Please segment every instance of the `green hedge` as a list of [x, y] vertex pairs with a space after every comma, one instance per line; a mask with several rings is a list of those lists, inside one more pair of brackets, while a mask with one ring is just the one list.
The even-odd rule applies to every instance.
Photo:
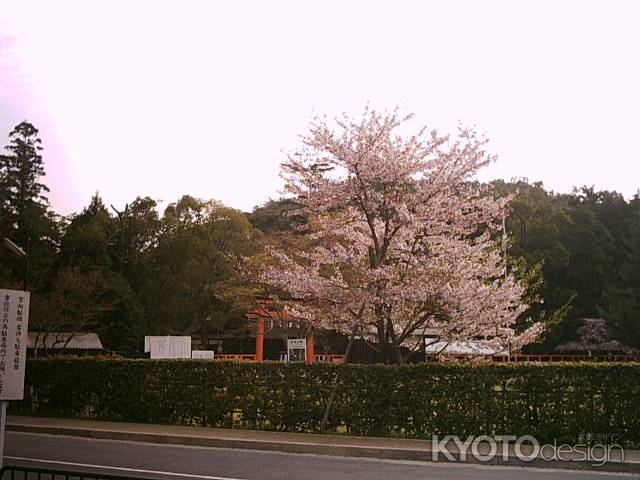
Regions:
[[129, 360], [88, 358], [84, 359], [33, 359], [28, 361], [24, 401], [11, 403], [11, 412], [15, 414], [218, 427], [273, 430], [297, 432], [319, 432], [326, 402], [336, 381], [338, 389], [328, 428], [333, 432], [370, 436], [396, 436], [429, 438], [433, 435], [534, 435], [541, 441], [578, 442], [588, 433], [613, 435], [626, 446], [640, 446], [640, 363], [508, 364], [436, 363], [397, 366], [379, 365], [346, 365], [290, 363], [241, 363], [174, 360]]

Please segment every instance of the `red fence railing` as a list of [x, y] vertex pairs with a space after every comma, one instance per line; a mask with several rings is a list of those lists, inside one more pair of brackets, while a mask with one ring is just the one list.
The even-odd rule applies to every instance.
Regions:
[[426, 355], [426, 361], [468, 360], [474, 359], [477, 360], [486, 360], [504, 363], [511, 362], [623, 362], [640, 361], [639, 355], [584, 355], [562, 354], [539, 354], [535, 355], [519, 354], [514, 354], [509, 357], [500, 355], [492, 356], [453, 355], [440, 356]]
[[232, 361], [256, 361], [256, 354], [219, 354], [214, 357], [215, 360]]
[[561, 354], [544, 354], [536, 355], [514, 354], [510, 359], [505, 356], [497, 356], [493, 357], [493, 361], [506, 362], [556, 362], [560, 361], [571, 362], [589, 361], [594, 362], [613, 362], [638, 361], [639, 359], [637, 355], [583, 355]]
[[344, 355], [336, 354], [316, 354], [316, 361], [322, 362], [337, 363], [344, 363]]

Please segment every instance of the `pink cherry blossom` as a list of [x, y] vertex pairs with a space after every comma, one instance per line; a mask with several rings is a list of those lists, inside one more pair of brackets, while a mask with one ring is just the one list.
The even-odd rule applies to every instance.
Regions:
[[258, 279], [264, 284], [305, 300], [291, 306], [294, 312], [314, 326], [357, 333], [393, 355], [395, 361], [402, 362], [401, 346], [417, 348], [422, 340], [418, 334], [426, 328], [436, 328], [442, 341], [451, 341], [481, 338], [501, 349], [508, 343], [516, 348], [535, 339], [541, 333], [542, 325], [536, 324], [524, 332], [516, 333], [513, 328], [515, 321], [528, 307], [522, 302], [523, 289], [512, 273], [506, 273], [500, 242], [500, 221], [507, 211], [511, 197], [495, 198], [481, 184], [473, 181], [474, 174], [496, 158], [486, 151], [487, 140], [479, 136], [474, 129], [460, 129], [454, 138], [423, 129], [408, 138], [398, 135], [399, 127], [412, 116], [400, 117], [397, 109], [389, 114], [367, 110], [359, 122], [343, 115], [332, 130], [325, 120], [316, 119], [298, 151], [290, 155], [282, 167], [286, 191], [296, 199], [299, 209], [293, 213], [305, 215], [309, 220], [301, 229], [297, 248], [272, 246], [270, 252], [276, 263], [262, 269]]

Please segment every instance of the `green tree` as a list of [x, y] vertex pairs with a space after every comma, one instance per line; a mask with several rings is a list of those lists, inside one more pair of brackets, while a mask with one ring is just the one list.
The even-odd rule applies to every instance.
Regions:
[[105, 206], [101, 197], [97, 193], [92, 197], [88, 206], [80, 213], [70, 218], [69, 223], [65, 230], [61, 243], [61, 258], [63, 265], [87, 268], [111, 268], [113, 264], [111, 253], [113, 231], [115, 227], [113, 219]]
[[607, 301], [604, 293], [610, 285], [618, 285], [624, 264], [627, 260], [624, 255], [623, 239], [631, 218], [629, 204], [616, 192], [596, 191], [592, 188], [583, 187], [569, 194], [555, 194], [544, 189], [541, 183], [530, 184], [524, 180], [507, 184], [500, 182], [493, 182], [496, 188], [517, 194], [512, 204], [512, 209], [506, 223], [512, 241], [509, 248], [509, 255], [524, 262], [530, 268], [539, 264], [543, 266], [539, 292], [544, 302], [531, 309], [527, 314], [558, 312], [564, 314], [551, 316], [553, 326], [546, 331], [543, 342], [529, 347], [533, 351], [550, 351], [558, 344], [573, 338], [582, 318], [597, 316], [602, 309], [598, 308]]
[[[121, 277], [102, 267], [89, 268], [71, 267], [63, 267], [56, 276], [52, 289], [43, 294], [34, 296], [29, 329], [42, 336], [57, 332], [64, 332], [74, 334], [85, 332], [94, 332], [100, 335], [104, 348], [118, 351], [139, 349], [144, 329], [142, 312], [130, 288]], [[67, 341], [73, 336], [66, 336]]]
[[598, 306], [602, 303], [604, 292], [607, 286], [616, 282], [621, 265], [621, 257], [618, 251], [621, 239], [619, 233], [612, 232], [601, 219], [603, 213], [599, 213], [601, 205], [592, 194], [592, 189], [583, 188], [569, 195], [558, 196], [572, 222], [562, 233], [562, 241], [569, 252], [569, 262], [566, 268], [558, 273], [557, 280], [565, 289], [575, 292], [576, 299], [573, 311], [575, 317], [593, 317], [598, 315]]
[[508, 237], [507, 248], [509, 266], [526, 288], [525, 302], [532, 306], [518, 319], [520, 324], [529, 319], [543, 323], [547, 326], [540, 342], [526, 346], [525, 350], [530, 353], [550, 350], [550, 345], [558, 343], [558, 331], [566, 324], [575, 292], [562, 287], [555, 279], [567, 266], [570, 260], [569, 252], [563, 242], [562, 232], [570, 225], [571, 220], [565, 211], [558, 205], [554, 196], [545, 190], [541, 181], [531, 184], [523, 180], [516, 180], [509, 183], [499, 180], [492, 183], [493, 189], [500, 195], [511, 194], [515, 196], [510, 206], [510, 213], [505, 219], [505, 226]]
[[563, 307], [574, 292], [562, 288], [555, 280], [560, 272], [566, 268], [570, 260], [570, 254], [563, 240], [563, 232], [569, 227], [571, 220], [568, 214], [556, 200], [553, 194], [548, 193], [541, 182], [530, 184], [524, 181], [508, 183], [498, 181], [493, 184], [499, 192], [516, 194], [511, 206], [511, 212], [506, 218], [506, 227], [510, 239], [508, 257], [522, 258], [527, 266], [531, 268], [538, 264], [542, 265], [542, 281], [540, 289], [546, 308], [555, 309]]
[[258, 248], [261, 234], [251, 226], [243, 213], [214, 201], [205, 201], [184, 195], [178, 202], [169, 205], [165, 211], [157, 246], [153, 253], [153, 270], [145, 287], [144, 304], [148, 309], [147, 313], [156, 321], [152, 328], [159, 333], [178, 333], [195, 320], [200, 322], [205, 343], [208, 329], [221, 326], [241, 314], [241, 309], [252, 292], [245, 286], [240, 274], [239, 266], [246, 256], [251, 256]]
[[636, 215], [623, 244], [624, 263], [621, 272], [620, 280], [614, 285], [609, 286], [606, 292], [599, 313], [607, 320], [610, 336], [625, 344], [635, 347], [640, 347], [640, 215]]
[[113, 224], [113, 231], [110, 250], [115, 270], [121, 273], [134, 288], [138, 287], [148, 274], [148, 270], [152, 268], [151, 262], [154, 249], [157, 247], [162, 225], [158, 214], [156, 201], [148, 197], [138, 197], [132, 203], [125, 205], [124, 209], [119, 210], [112, 206], [112, 210], [116, 213]]
[[75, 333], [100, 331], [100, 321], [105, 313], [112, 309], [115, 301], [110, 291], [108, 273], [101, 269], [96, 269], [89, 271], [84, 271], [76, 267], [70, 267], [61, 269], [56, 276], [53, 289], [44, 294], [34, 296], [31, 307], [30, 330], [42, 335], [47, 335], [57, 332]]
[[[31, 287], [38, 289], [46, 279], [53, 265], [59, 240], [58, 218], [49, 209], [47, 194], [49, 189], [40, 181], [45, 174], [42, 153], [42, 143], [38, 135], [38, 130], [31, 124], [25, 121], [16, 126], [9, 134], [9, 142], [0, 158], [0, 236], [9, 238], [28, 252], [30, 261]], [[0, 254], [0, 262], [4, 265], [9, 277], [16, 279], [23, 275], [23, 263], [3, 250]]]
[[252, 213], [248, 214], [249, 220], [252, 226], [267, 234], [275, 234], [282, 233], [290, 235], [298, 227], [305, 223], [307, 220], [300, 215], [295, 214], [297, 206], [294, 200], [289, 198], [283, 198], [276, 200], [271, 199], [260, 206], [254, 208]]

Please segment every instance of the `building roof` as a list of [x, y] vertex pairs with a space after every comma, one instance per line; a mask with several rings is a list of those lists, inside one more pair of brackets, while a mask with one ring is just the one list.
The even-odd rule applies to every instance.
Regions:
[[478, 340], [467, 340], [465, 341], [452, 341], [448, 342], [444, 341], [440, 341], [433, 343], [425, 342], [425, 353], [428, 355], [436, 355], [440, 354], [445, 355], [475, 355], [482, 356], [505, 355], [505, 351], [499, 351], [486, 343]]
[[81, 333], [59, 332], [28, 332], [28, 348], [36, 348], [37, 341], [37, 348], [58, 349], [81, 349], [90, 350], [103, 348], [101, 341], [96, 333]]
[[420, 327], [422, 328], [418, 328], [413, 332], [413, 336], [435, 337], [439, 337], [443, 331], [439, 328], [435, 327]]
[[[186, 336], [184, 335], [191, 336], [198, 335], [201, 333], [203, 321], [197, 319], [193, 319], [189, 325], [179, 335]], [[219, 327], [215, 326], [210, 326], [208, 329], [208, 335], [210, 336], [212, 335], [219, 336], [224, 333]]]

